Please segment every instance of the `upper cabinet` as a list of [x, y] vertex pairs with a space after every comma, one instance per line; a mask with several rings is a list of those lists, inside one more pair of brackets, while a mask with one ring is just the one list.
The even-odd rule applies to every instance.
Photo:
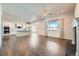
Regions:
[[79, 18], [79, 2], [77, 5], [76, 3], [75, 10], [75, 18]]

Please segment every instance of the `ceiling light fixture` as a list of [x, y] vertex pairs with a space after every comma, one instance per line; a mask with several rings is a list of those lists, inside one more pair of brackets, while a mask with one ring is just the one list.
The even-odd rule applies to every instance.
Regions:
[[49, 10], [43, 10], [42, 12], [43, 16], [53, 15], [52, 14], [50, 10]]

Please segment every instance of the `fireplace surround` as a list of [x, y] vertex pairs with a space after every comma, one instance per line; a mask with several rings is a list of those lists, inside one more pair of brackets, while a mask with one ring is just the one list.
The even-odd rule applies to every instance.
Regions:
[[76, 56], [79, 56], [79, 18], [75, 18], [76, 22], [74, 20], [73, 23], [74, 21], [73, 27], [74, 39], [72, 42], [75, 46], [76, 48]]
[[77, 40], [76, 41], [77, 43], [76, 46], [77, 44], [76, 49], [76, 55], [79, 56], [79, 18], [75, 19], [77, 20]]

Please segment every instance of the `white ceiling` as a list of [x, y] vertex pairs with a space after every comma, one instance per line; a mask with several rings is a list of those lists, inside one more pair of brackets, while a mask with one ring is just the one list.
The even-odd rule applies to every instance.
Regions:
[[52, 16], [55, 16], [58, 15], [56, 16], [67, 13], [71, 13], [75, 11], [74, 10], [75, 4], [69, 3], [62, 3], [64, 4], [60, 3], [62, 4], [54, 3], [34, 3], [36, 4], [32, 3], [28, 4], [30, 3], [8, 3], [4, 4], [6, 3], [2, 4], [2, 8], [3, 18], [5, 21], [19, 21], [17, 20], [22, 21], [24, 21], [29, 22], [34, 21], [39, 17], [37, 16], [41, 15], [41, 12], [46, 9], [46, 10], [50, 10], [52, 14]]

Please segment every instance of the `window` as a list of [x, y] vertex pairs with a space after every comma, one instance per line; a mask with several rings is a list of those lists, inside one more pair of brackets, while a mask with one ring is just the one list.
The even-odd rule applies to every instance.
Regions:
[[48, 21], [47, 25], [48, 31], [57, 30], [59, 30], [59, 20], [51, 20], [53, 21]]

